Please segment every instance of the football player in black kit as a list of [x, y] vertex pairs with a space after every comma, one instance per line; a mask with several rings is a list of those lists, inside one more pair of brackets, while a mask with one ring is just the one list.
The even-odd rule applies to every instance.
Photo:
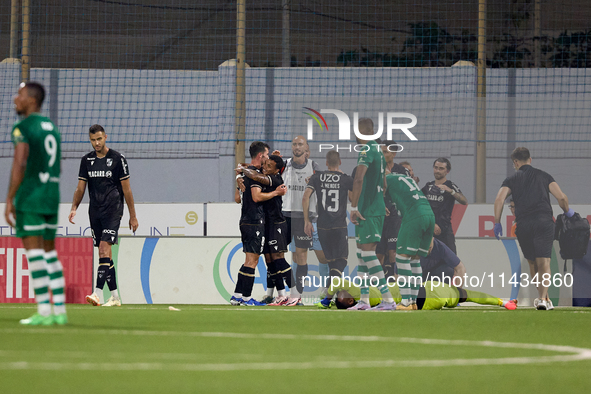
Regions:
[[120, 223], [124, 208], [123, 203], [124, 197], [127, 204], [130, 216], [129, 223], [129, 228], [135, 232], [138, 226], [131, 187], [129, 169], [125, 157], [118, 152], [106, 146], [107, 134], [102, 126], [95, 124], [89, 128], [89, 136], [94, 150], [82, 157], [79, 173], [79, 181], [73, 197], [73, 201], [68, 220], [73, 224], [77, 209], [83, 198], [87, 183], [90, 197], [89, 212], [90, 224], [95, 247], [99, 247], [99, 266], [97, 272], [96, 287], [94, 293], [86, 297], [87, 302], [95, 306], [100, 306], [103, 288], [106, 281], [112, 296], [103, 306], [122, 306], [117, 288], [115, 268], [113, 264], [111, 246], [117, 243]]
[[[265, 216], [263, 208], [263, 202], [285, 194], [285, 187], [277, 187], [274, 191], [267, 193], [263, 191], [264, 185], [244, 176], [244, 192], [237, 188], [235, 194], [235, 201], [242, 204], [240, 223], [240, 229], [244, 252], [246, 256], [245, 262], [239, 270], [235, 291], [230, 300], [231, 305], [261, 306], [266, 305], [257, 301], [251, 297], [254, 281], [255, 271], [259, 257], [263, 252], [265, 241]], [[251, 158], [251, 164], [245, 168], [240, 166], [236, 170], [242, 172], [261, 172], [260, 168], [268, 158], [269, 147], [265, 142], [256, 141], [251, 144], [249, 151]]]
[[457, 254], [453, 229], [451, 223], [451, 217], [454, 205], [456, 201], [463, 205], [468, 205], [467, 199], [456, 184], [447, 179], [447, 175], [451, 170], [451, 162], [446, 158], [437, 158], [433, 165], [435, 180], [428, 182], [421, 190], [428, 200], [435, 215], [436, 224], [435, 225], [435, 232], [434, 236], [445, 244], [456, 254]]
[[[286, 220], [282, 213], [282, 195], [278, 195], [262, 203], [265, 216], [265, 244], [263, 250], [268, 271], [267, 294], [263, 302], [271, 306], [281, 306], [286, 304], [288, 300], [285, 291], [284, 278], [289, 288], [293, 288], [292, 269], [283, 256], [287, 251], [288, 242], [287, 237], [289, 233]], [[284, 161], [279, 155], [270, 155], [263, 165], [263, 173], [250, 169], [242, 169], [242, 173], [247, 177], [263, 185], [263, 193], [272, 193], [277, 189], [285, 186], [280, 172], [284, 169]], [[279, 292], [277, 298], [273, 299], [273, 294], [275, 286]]]
[[[330, 277], [341, 277], [347, 264], [348, 250], [348, 235], [346, 219], [347, 211], [348, 192], [353, 189], [353, 178], [345, 174], [340, 169], [341, 161], [338, 151], [328, 151], [326, 157], [327, 171], [317, 171], [310, 179], [304, 193], [302, 202], [304, 218], [304, 231], [308, 236], [312, 236], [313, 228], [310, 216], [310, 198], [314, 192], [317, 196], [318, 220], [317, 219], [318, 236], [328, 264]], [[331, 286], [323, 283], [322, 288]]]

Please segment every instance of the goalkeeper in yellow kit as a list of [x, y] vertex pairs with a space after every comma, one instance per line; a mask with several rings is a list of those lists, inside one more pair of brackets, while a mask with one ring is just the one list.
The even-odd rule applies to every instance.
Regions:
[[[467, 302], [471, 302], [483, 305], [501, 306], [509, 310], [515, 310], [517, 307], [517, 300], [506, 301], [488, 294], [481, 292], [464, 289], [460, 287], [456, 287], [443, 282], [433, 282], [429, 281], [420, 287], [416, 303], [418, 310], [439, 310], [445, 307], [450, 308], [456, 307], [460, 303]], [[361, 296], [361, 289], [345, 279], [341, 284], [331, 286], [328, 290], [327, 297], [316, 304], [319, 308], [330, 308], [334, 301], [334, 305], [339, 309], [345, 309], [354, 306], [359, 300]], [[374, 287], [369, 287], [370, 303], [371, 306], [377, 305], [382, 301], [380, 291]], [[397, 284], [390, 287], [390, 291], [395, 301], [399, 303], [402, 298]]]

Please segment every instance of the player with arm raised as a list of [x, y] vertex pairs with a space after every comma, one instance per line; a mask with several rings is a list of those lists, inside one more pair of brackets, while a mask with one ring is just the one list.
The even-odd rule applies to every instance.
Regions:
[[95, 124], [89, 128], [89, 137], [94, 150], [82, 157], [78, 177], [79, 181], [73, 197], [69, 220], [73, 225], [77, 209], [83, 198], [88, 183], [90, 201], [89, 208], [89, 216], [94, 244], [99, 250], [99, 265], [97, 272], [95, 292], [86, 297], [87, 302], [95, 306], [100, 306], [105, 280], [112, 295], [103, 306], [122, 306], [117, 286], [115, 269], [112, 257], [112, 246], [118, 242], [118, 233], [124, 208], [123, 199], [127, 204], [130, 216], [129, 223], [129, 229], [135, 232], [138, 227], [133, 195], [130, 184], [130, 175], [127, 161], [124, 156], [106, 145], [107, 135], [101, 125]]
[[[353, 179], [340, 171], [341, 160], [337, 151], [329, 151], [326, 156], [326, 163], [328, 170], [315, 173], [310, 179], [302, 200], [306, 234], [312, 236], [313, 226], [310, 216], [310, 197], [316, 192], [318, 202], [318, 236], [328, 264], [330, 277], [340, 277], [347, 265], [348, 249], [348, 238], [346, 218], [346, 211], [349, 191], [353, 188]], [[322, 287], [328, 287], [324, 283]]]
[[423, 194], [427, 197], [436, 219], [435, 231], [434, 236], [445, 244], [455, 253], [457, 253], [454, 234], [451, 222], [451, 217], [455, 202], [464, 205], [468, 205], [467, 199], [456, 184], [446, 178], [451, 170], [451, 162], [446, 158], [439, 158], [434, 161], [433, 166], [435, 180], [428, 182], [422, 189]]

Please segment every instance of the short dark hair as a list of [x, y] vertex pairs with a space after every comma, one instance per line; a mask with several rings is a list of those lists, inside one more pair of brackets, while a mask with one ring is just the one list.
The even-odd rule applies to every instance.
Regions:
[[23, 86], [27, 91], [28, 96], [33, 97], [37, 103], [39, 107], [41, 107], [44, 101], [45, 95], [45, 90], [43, 86], [39, 83], [38, 82], [34, 82], [28, 81], [30, 82], [24, 82], [24, 86]]
[[274, 161], [276, 164], [276, 169], [278, 169], [281, 174], [283, 171], [284, 166], [284, 162], [282, 158], [280, 156], [276, 155], [270, 155], [269, 158], [269, 160]]
[[528, 149], [524, 147], [517, 147], [519, 148], [515, 148], [511, 155], [511, 159], [523, 162], [527, 161], [531, 157]]
[[333, 150], [332, 150], [328, 152], [327, 151], [326, 158], [328, 166], [334, 167], [339, 166], [340, 162], [340, 155], [337, 151]]
[[251, 144], [249, 148], [249, 152], [251, 159], [254, 159], [259, 153], [264, 152], [265, 152], [265, 149], [271, 150], [270, 149], [269, 145], [261, 141], [256, 141]]
[[451, 165], [450, 161], [447, 158], [441, 157], [439, 158], [438, 158], [434, 161], [433, 165], [434, 167], [436, 162], [445, 163], [447, 167], [448, 172], [451, 171]]
[[407, 161], [402, 161], [404, 162], [400, 162], [399, 165], [404, 166], [406, 165], [411, 166], [411, 164]]
[[[341, 294], [344, 295], [343, 292], [347, 293], [350, 296], [352, 295], [345, 290], [340, 290], [333, 296], [337, 309], [347, 309], [352, 306], [356, 304], [355, 299], [353, 304], [351, 305], [347, 305], [340, 301]], [[347, 298], [351, 298], [353, 297], [344, 297]]]
[[358, 120], [358, 127], [359, 131], [363, 134], [364, 131], [371, 132], [373, 132], [374, 124], [371, 118], [362, 118]]
[[337, 308], [338, 309], [347, 309], [351, 306], [346, 305], [343, 303], [337, 298], [335, 298], [335, 305]]
[[94, 134], [98, 132], [105, 132], [104, 128], [101, 125], [97, 124], [93, 124], [89, 129], [89, 134]]

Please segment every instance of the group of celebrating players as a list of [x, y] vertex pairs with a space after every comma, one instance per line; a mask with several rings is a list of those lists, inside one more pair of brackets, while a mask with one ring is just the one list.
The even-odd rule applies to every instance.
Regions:
[[[468, 203], [456, 185], [445, 179], [450, 167], [449, 160], [436, 161], [434, 165], [436, 180], [426, 185], [423, 194], [408, 163], [398, 164], [393, 162], [395, 154], [389, 148], [395, 142], [357, 138], [357, 142], [366, 146], [359, 154], [356, 167], [351, 177], [340, 170], [341, 161], [338, 151], [329, 151], [326, 156], [327, 171], [321, 171], [312, 160], [308, 160], [309, 148], [304, 136], [297, 136], [292, 143], [293, 157], [284, 161], [278, 150], [269, 155], [270, 148], [265, 142], [256, 141], [250, 147], [251, 164], [237, 166], [235, 201], [242, 204], [240, 226], [245, 262], [239, 269], [235, 290], [230, 301], [232, 305], [263, 306], [291, 306], [300, 305], [307, 269], [307, 250], [315, 250], [318, 257], [321, 277], [341, 277], [347, 265], [348, 254], [347, 203], [351, 202], [350, 221], [354, 223], [357, 247], [359, 286], [344, 283], [324, 289], [324, 299], [317, 304], [321, 307], [328, 307], [332, 304], [352, 310], [397, 310], [438, 309], [444, 306], [454, 306], [465, 300], [515, 309], [516, 301], [506, 302], [483, 293], [469, 291], [446, 284], [438, 284], [436, 292], [433, 286], [423, 286], [422, 259], [436, 249], [443, 262], [449, 259], [453, 274], [464, 267], [455, 254], [455, 241], [451, 227], [436, 222], [433, 205], [447, 201], [447, 208], [439, 210], [450, 216], [455, 202]], [[268, 270], [267, 297], [260, 302], [252, 298], [255, 270], [260, 255], [264, 255]], [[368, 118], [359, 119], [359, 132], [364, 136], [374, 135], [373, 122]], [[297, 269], [294, 277], [285, 256], [293, 237], [295, 246], [294, 259]], [[386, 279], [394, 274], [394, 262], [397, 269], [396, 285], [390, 286]], [[442, 177], [437, 177], [437, 164], [443, 164]], [[285, 285], [290, 288], [290, 296], [286, 295]], [[272, 297], [275, 286], [279, 295]], [[443, 240], [434, 240], [434, 233]], [[321, 247], [314, 245], [317, 238]], [[442, 198], [447, 193], [451, 199]]]
[[[231, 304], [253, 306], [272, 305], [299, 306], [308, 272], [307, 250], [315, 250], [326, 297], [317, 304], [321, 307], [336, 306], [353, 310], [396, 310], [439, 309], [467, 301], [516, 309], [516, 300], [505, 301], [487, 294], [468, 290], [445, 283], [445, 277], [464, 277], [465, 267], [456, 255], [455, 240], [451, 224], [451, 215], [455, 202], [466, 205], [467, 199], [453, 182], [446, 179], [452, 164], [445, 158], [437, 158], [433, 164], [435, 179], [420, 189], [409, 163], [394, 163], [393, 141], [378, 142], [372, 139], [374, 125], [370, 118], [359, 119], [357, 142], [364, 145], [352, 176], [342, 173], [339, 152], [331, 151], [326, 154], [326, 172], [309, 158], [309, 147], [304, 137], [298, 135], [292, 142], [293, 157], [286, 160], [262, 141], [250, 145], [251, 164], [237, 166], [235, 201], [242, 204], [240, 226], [245, 262], [240, 268]], [[63, 270], [55, 249], [58, 205], [61, 150], [59, 131], [49, 118], [39, 115], [46, 94], [43, 86], [34, 82], [21, 83], [14, 101], [16, 112], [24, 118], [13, 125], [12, 134], [15, 150], [4, 219], [14, 227], [26, 250], [39, 312], [20, 322], [26, 325], [67, 324]], [[101, 305], [102, 290], [106, 280], [112, 296], [103, 306], [121, 306], [110, 247], [117, 242], [124, 198], [130, 213], [129, 228], [135, 231], [138, 226], [129, 179], [128, 165], [124, 156], [106, 146], [106, 132], [99, 124], [88, 129], [93, 151], [82, 158], [77, 186], [68, 220], [72, 223], [88, 183], [90, 198], [89, 214], [94, 242], [100, 257], [95, 291], [85, 299], [94, 306]], [[495, 236], [502, 236], [501, 216], [503, 203], [509, 194], [513, 195], [518, 228], [517, 237], [532, 274], [548, 275], [554, 228], [549, 193], [554, 196], [568, 218], [574, 215], [567, 198], [550, 175], [532, 167], [529, 150], [518, 147], [511, 156], [517, 174], [506, 179], [495, 201]], [[355, 224], [359, 286], [349, 283], [328, 287], [326, 278], [342, 277], [348, 257], [347, 205], [350, 200], [350, 221]], [[261, 303], [252, 297], [256, 266], [262, 253], [268, 268], [267, 295]], [[547, 285], [541, 285], [534, 305], [541, 310], [553, 310]], [[293, 236], [294, 246], [295, 278], [285, 256]], [[397, 274], [396, 285], [390, 286], [386, 279]], [[430, 278], [438, 278], [438, 285], [429, 284]], [[291, 290], [287, 297], [285, 285]], [[278, 295], [272, 298], [276, 287]]]

